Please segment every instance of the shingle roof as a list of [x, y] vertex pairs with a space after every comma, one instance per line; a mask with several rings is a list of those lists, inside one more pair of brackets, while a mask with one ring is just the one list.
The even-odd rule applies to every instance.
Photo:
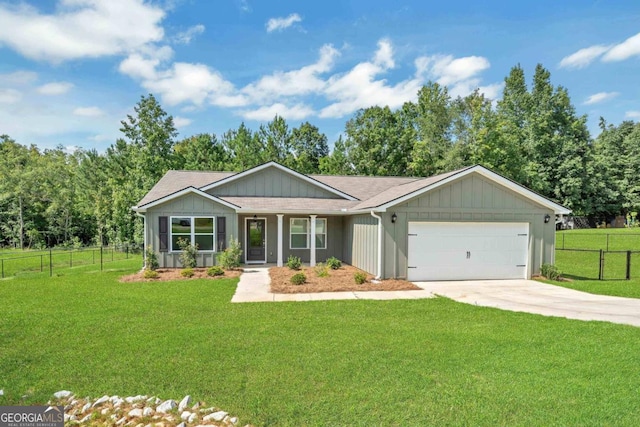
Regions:
[[143, 198], [137, 205], [141, 206], [191, 186], [197, 188], [199, 188], [208, 184], [235, 174], [235, 172], [212, 172], [194, 171], [170, 170], [165, 174]]
[[[467, 168], [427, 178], [403, 177], [340, 176], [326, 175], [308, 175], [314, 179], [360, 200], [354, 201], [339, 199], [264, 197], [220, 197], [221, 199], [245, 209], [267, 210], [272, 209], [293, 210], [350, 211], [377, 207], [424, 188], [461, 171]], [[138, 208], [189, 187], [201, 188], [236, 174], [231, 172], [181, 171], [172, 170], [167, 172], [145, 196], [139, 203]]]

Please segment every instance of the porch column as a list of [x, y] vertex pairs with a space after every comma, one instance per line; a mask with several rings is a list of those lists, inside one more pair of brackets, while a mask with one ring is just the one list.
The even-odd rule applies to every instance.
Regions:
[[310, 223], [311, 231], [310, 254], [310, 266], [313, 267], [316, 265], [316, 219], [317, 215], [310, 215], [311, 220]]
[[277, 214], [277, 225], [278, 229], [277, 236], [278, 234], [277, 247], [277, 266], [282, 268], [283, 264], [283, 220], [284, 214]]

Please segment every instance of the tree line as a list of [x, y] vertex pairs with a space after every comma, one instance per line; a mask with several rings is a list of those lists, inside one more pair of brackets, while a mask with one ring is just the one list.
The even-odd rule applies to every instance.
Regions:
[[529, 86], [521, 66], [514, 66], [505, 80], [502, 99], [494, 103], [477, 90], [466, 97], [453, 98], [445, 86], [430, 81], [420, 89], [415, 102], [407, 102], [398, 110], [376, 106], [359, 110], [346, 122], [344, 132], [329, 150], [328, 137], [309, 121], [291, 129], [285, 119], [278, 116], [255, 131], [243, 124], [220, 135], [205, 133], [179, 139], [172, 117], [166, 113], [153, 95], [142, 96], [131, 115], [121, 122], [122, 136], [103, 153], [82, 149], [68, 154], [62, 147], [40, 150], [36, 145], [23, 146], [6, 135], [0, 136], [0, 246], [37, 247], [64, 245], [141, 243], [143, 222], [130, 210], [169, 169], [241, 171], [272, 160], [303, 173], [396, 176], [429, 176], [475, 164], [481, 164], [573, 210], [575, 214], [601, 220], [636, 210], [640, 205], [640, 123], [625, 121], [616, 126], [600, 119], [601, 134], [592, 140], [586, 125], [587, 117], [577, 115], [566, 88], [552, 85], [549, 71], [538, 64]]

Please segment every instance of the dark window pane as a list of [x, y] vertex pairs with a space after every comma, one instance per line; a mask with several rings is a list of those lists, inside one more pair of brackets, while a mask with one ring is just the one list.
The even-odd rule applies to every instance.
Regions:
[[292, 234], [291, 237], [291, 248], [295, 248], [298, 249], [303, 248], [307, 248], [307, 235], [305, 234]]
[[307, 233], [307, 226], [308, 224], [306, 219], [293, 219], [291, 223], [291, 226], [290, 233]]
[[213, 218], [195, 218], [195, 233], [213, 233]]
[[179, 244], [178, 245], [179, 240], [184, 240], [188, 242], [186, 243], [190, 243], [190, 236], [188, 235], [172, 235], [172, 250], [175, 251], [180, 251], [182, 250]]
[[316, 235], [316, 248], [321, 249], [326, 249], [326, 235], [322, 234], [324, 235]]
[[316, 234], [322, 234], [326, 233], [326, 220], [316, 220]]
[[172, 233], [191, 233], [191, 218], [171, 218], [171, 229]]
[[214, 247], [214, 242], [213, 235], [196, 235], [195, 238], [195, 242], [198, 246], [198, 250], [203, 251], [212, 251]]

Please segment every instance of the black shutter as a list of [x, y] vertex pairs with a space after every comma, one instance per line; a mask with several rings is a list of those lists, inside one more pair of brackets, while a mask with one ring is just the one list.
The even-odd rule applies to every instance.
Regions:
[[168, 239], [169, 235], [168, 230], [168, 217], [162, 215], [159, 219], [159, 252], [168, 252], [169, 245], [168, 244]]
[[217, 251], [220, 252], [224, 251], [226, 248], [226, 217], [222, 216], [218, 216], [216, 219], [217, 221], [216, 225], [217, 239]]

